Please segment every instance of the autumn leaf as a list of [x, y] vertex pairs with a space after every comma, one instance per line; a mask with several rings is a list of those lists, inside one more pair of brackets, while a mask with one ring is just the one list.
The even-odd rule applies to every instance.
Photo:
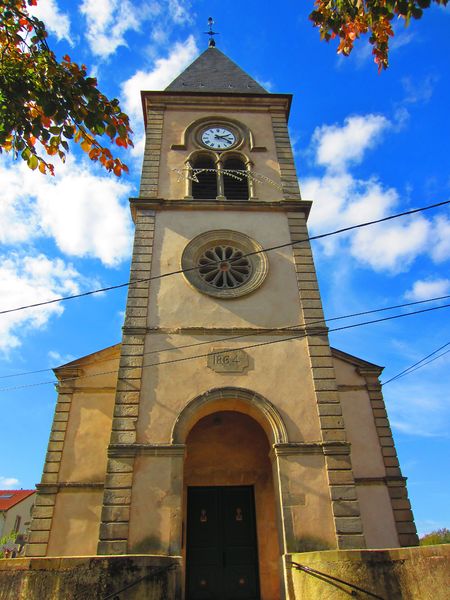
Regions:
[[114, 169], [115, 164], [123, 165], [102, 142], [103, 135], [107, 143], [126, 149], [132, 142], [128, 116], [122, 112], [117, 99], [110, 99], [97, 88], [97, 79], [88, 76], [86, 66], [77, 64], [67, 54], [59, 62], [47, 44], [47, 34], [44, 24], [28, 12], [28, 7], [37, 5], [37, 0], [0, 0], [0, 151], [10, 152], [22, 158], [33, 170], [38, 167], [42, 174], [54, 174], [54, 166], [43, 159], [42, 154], [57, 156], [64, 162], [72, 140], [80, 145], [94, 161], [103, 156], [102, 166], [119, 176], [126, 168]]

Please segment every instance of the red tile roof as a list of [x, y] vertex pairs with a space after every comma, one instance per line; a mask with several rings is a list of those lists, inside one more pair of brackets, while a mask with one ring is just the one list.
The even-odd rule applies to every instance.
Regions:
[[4, 511], [8, 510], [17, 504], [22, 501], [36, 492], [36, 490], [0, 490], [0, 511]]

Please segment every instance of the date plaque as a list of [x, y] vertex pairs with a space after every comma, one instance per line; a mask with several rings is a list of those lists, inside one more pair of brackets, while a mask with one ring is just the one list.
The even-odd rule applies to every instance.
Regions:
[[249, 365], [249, 358], [247, 353], [243, 350], [229, 349], [222, 349], [214, 349], [208, 354], [207, 361], [207, 366], [214, 371], [220, 373], [241, 373], [247, 369]]

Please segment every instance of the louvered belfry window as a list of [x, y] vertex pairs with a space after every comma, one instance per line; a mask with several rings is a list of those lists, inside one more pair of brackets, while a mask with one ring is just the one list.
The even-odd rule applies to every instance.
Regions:
[[242, 159], [231, 157], [224, 162], [223, 167], [224, 196], [229, 200], [245, 200], [249, 199], [249, 191], [248, 180], [246, 176], [246, 167]]
[[[212, 158], [204, 155], [202, 155], [196, 159], [192, 166], [193, 173], [192, 190], [192, 195], [194, 199], [215, 199], [217, 196], [217, 178], [216, 167]], [[205, 172], [201, 170], [205, 168]]]

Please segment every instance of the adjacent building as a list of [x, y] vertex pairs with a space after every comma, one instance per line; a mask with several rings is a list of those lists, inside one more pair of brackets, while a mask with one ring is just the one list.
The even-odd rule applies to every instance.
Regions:
[[0, 490], [0, 538], [7, 536], [14, 532], [19, 534], [23, 534], [27, 532], [31, 521], [31, 514], [36, 495], [36, 490]]

